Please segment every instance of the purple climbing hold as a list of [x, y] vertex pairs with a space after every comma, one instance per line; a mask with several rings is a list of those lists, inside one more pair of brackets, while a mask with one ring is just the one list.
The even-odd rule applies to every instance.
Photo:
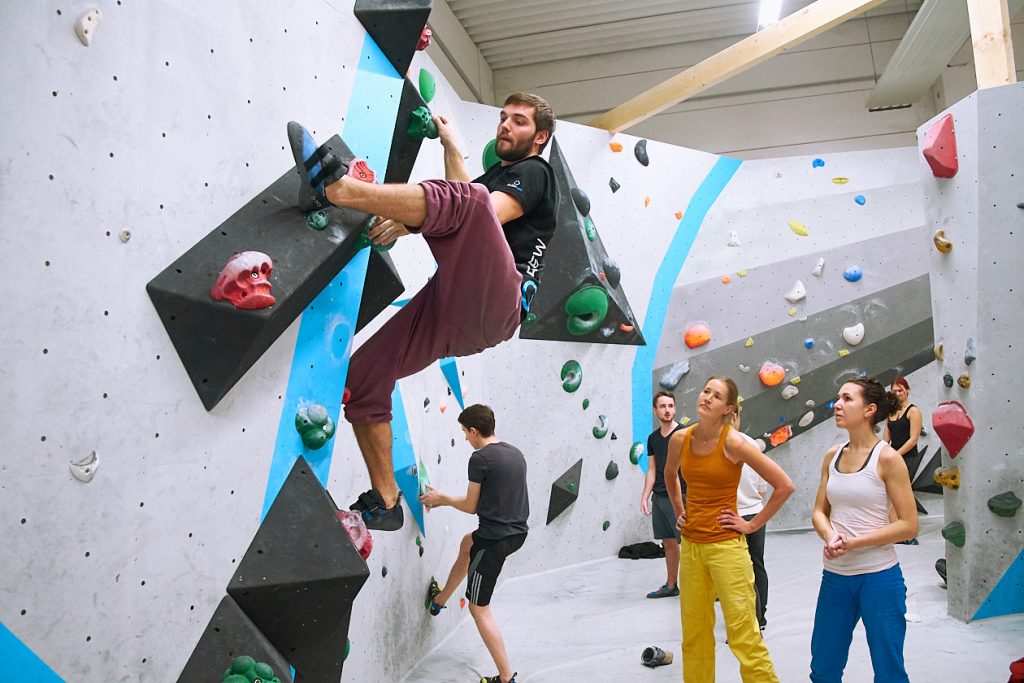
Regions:
[[812, 167], [815, 168], [825, 167], [825, 162], [823, 159], [819, 158], [815, 158], [812, 162]]
[[612, 176], [609, 181], [609, 185], [613, 193], [617, 192], [621, 187], [619, 183]]

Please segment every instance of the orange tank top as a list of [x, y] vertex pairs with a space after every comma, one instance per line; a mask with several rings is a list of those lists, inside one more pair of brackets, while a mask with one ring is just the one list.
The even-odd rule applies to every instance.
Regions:
[[680, 470], [687, 485], [686, 507], [687, 519], [681, 531], [682, 537], [693, 543], [711, 543], [738, 538], [740, 533], [721, 528], [717, 520], [722, 509], [737, 510], [737, 491], [743, 464], [735, 464], [726, 459], [724, 452], [726, 439], [730, 429], [729, 425], [724, 425], [719, 439], [713, 451], [706, 455], [694, 455], [691, 449], [691, 440], [696, 424], [684, 433]]

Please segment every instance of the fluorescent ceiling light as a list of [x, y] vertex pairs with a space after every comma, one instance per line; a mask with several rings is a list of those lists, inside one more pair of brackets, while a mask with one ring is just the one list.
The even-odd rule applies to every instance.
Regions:
[[778, 22], [781, 11], [782, 0], [761, 0], [761, 3], [758, 20], [758, 29], [760, 29]]

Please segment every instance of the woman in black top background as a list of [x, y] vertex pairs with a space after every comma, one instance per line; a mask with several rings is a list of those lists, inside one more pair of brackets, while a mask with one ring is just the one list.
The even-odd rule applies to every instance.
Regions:
[[[898, 376], [893, 381], [890, 388], [900, 403], [896, 411], [889, 415], [883, 430], [882, 440], [888, 442], [906, 462], [918, 463], [918, 453], [917, 444], [920, 434], [923, 420], [921, 411], [914, 405], [909, 402], [910, 385], [904, 377]], [[918, 545], [918, 539], [914, 538], [900, 543], [911, 545]], [[916, 472], [910, 472], [911, 481]], [[893, 511], [890, 509], [890, 518], [893, 519]]]

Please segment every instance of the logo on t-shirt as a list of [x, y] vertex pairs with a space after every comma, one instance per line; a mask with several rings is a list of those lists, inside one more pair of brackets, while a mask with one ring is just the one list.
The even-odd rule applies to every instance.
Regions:
[[522, 192], [521, 183], [521, 179], [517, 179], [512, 183], [508, 183], [506, 186], [515, 190], [518, 192]]
[[535, 278], [542, 266], [542, 261], [546, 246], [543, 240], [538, 237], [536, 244], [529, 260], [526, 265], [526, 270], [525, 272], [527, 276]]

